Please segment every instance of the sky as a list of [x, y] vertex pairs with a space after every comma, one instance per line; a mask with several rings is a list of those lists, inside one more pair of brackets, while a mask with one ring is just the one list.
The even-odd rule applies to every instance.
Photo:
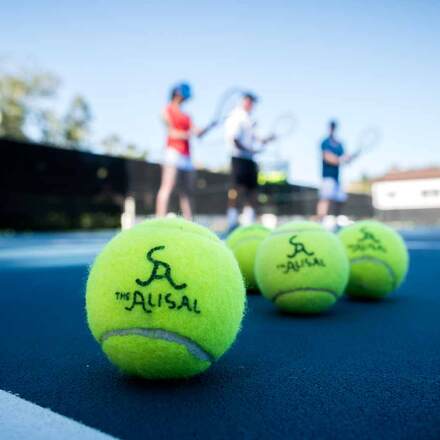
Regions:
[[[440, 3], [436, 0], [338, 1], [231, 1], [148, 1], [78, 0], [74, 2], [41, 0], [17, 2], [7, 0], [1, 5], [0, 58], [56, 73], [63, 80], [57, 104], [61, 109], [74, 94], [83, 94], [91, 105], [94, 117], [93, 138], [96, 142], [112, 132], [147, 149], [151, 160], [159, 161], [163, 150], [164, 132], [159, 115], [167, 100], [170, 87], [182, 78], [190, 82], [194, 90], [194, 99], [185, 106], [197, 125], [203, 126], [210, 120], [217, 99], [226, 88], [236, 86], [255, 91], [261, 99], [255, 114], [261, 131], [267, 129], [277, 114], [292, 110], [299, 121], [293, 136], [271, 148], [290, 164], [290, 180], [295, 183], [318, 185], [320, 174], [319, 144], [325, 134], [328, 120], [336, 117], [340, 125], [338, 134], [348, 151], [355, 149], [361, 132], [370, 125], [381, 129], [382, 140], [378, 148], [344, 169], [344, 182], [350, 182], [365, 174], [376, 177], [391, 167], [409, 168], [440, 164], [440, 144], [438, 133], [440, 118]], [[207, 167], [218, 167], [228, 163], [228, 151], [222, 141], [222, 133], [220, 129], [202, 142], [194, 142], [193, 149], [196, 162]]]

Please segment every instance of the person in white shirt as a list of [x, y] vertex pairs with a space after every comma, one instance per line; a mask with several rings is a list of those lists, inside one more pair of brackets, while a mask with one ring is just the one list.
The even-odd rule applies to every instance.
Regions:
[[229, 231], [237, 227], [239, 222], [238, 203], [239, 196], [243, 201], [243, 209], [242, 222], [244, 225], [251, 224], [255, 221], [256, 213], [258, 178], [258, 167], [254, 156], [261, 151], [265, 144], [273, 140], [273, 136], [266, 138], [259, 138], [256, 133], [256, 122], [252, 119], [251, 114], [255, 104], [258, 100], [254, 94], [248, 92], [243, 94], [243, 97], [240, 103], [231, 113], [225, 121], [225, 137], [231, 153], [231, 170], [232, 184], [228, 194], [228, 209], [227, 213], [228, 227]]

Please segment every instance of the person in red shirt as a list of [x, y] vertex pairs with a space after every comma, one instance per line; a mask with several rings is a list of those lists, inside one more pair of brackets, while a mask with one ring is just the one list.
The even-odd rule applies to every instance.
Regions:
[[211, 124], [204, 129], [195, 127], [189, 115], [183, 112], [181, 108], [183, 103], [192, 97], [191, 86], [187, 83], [180, 83], [173, 87], [171, 91], [170, 101], [162, 113], [162, 118], [167, 128], [167, 136], [165, 152], [165, 156], [162, 168], [162, 175], [160, 188], [156, 200], [156, 216], [161, 217], [167, 214], [169, 201], [172, 191], [177, 186], [179, 194], [180, 207], [183, 216], [187, 219], [192, 219], [192, 205], [191, 200], [194, 178], [194, 168], [191, 158], [190, 138], [194, 135], [200, 137], [207, 133], [215, 124]]

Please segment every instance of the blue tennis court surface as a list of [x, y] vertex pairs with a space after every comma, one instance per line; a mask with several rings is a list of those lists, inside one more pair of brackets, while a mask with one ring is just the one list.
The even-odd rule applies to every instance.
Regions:
[[[345, 438], [368, 439], [410, 438], [439, 439], [440, 432], [440, 230], [416, 230], [405, 233], [411, 256], [411, 267], [406, 283], [390, 298], [381, 302], [355, 302], [344, 298], [329, 314], [317, 317], [294, 317], [280, 314], [261, 296], [249, 296], [248, 309], [243, 328], [234, 347], [204, 375], [185, 381], [151, 382], [125, 378], [107, 361], [87, 328], [84, 309], [84, 289], [89, 263], [114, 233], [110, 232], [18, 235], [1, 237], [0, 244], [1, 305], [0, 310], [0, 391], [0, 413], [0, 438], [12, 438], [20, 423], [25, 433], [30, 417], [23, 417], [30, 411], [39, 421], [40, 438], [53, 438], [53, 426], [59, 426], [58, 439], [66, 438], [73, 428], [68, 423], [81, 422], [83, 438], [104, 438], [100, 432], [123, 439], [148, 438], [162, 439], [225, 438]], [[41, 406], [71, 420], [55, 425], [42, 422]], [[12, 393], [37, 406], [21, 401], [16, 406]]]

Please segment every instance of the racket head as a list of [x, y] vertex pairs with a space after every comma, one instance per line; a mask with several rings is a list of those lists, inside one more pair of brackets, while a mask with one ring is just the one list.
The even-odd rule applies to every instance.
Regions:
[[281, 139], [290, 136], [295, 130], [297, 126], [297, 119], [293, 112], [287, 111], [289, 112], [284, 112], [275, 118], [272, 124], [270, 133], [277, 139]]
[[379, 144], [382, 138], [382, 134], [379, 128], [375, 127], [367, 127], [360, 132], [358, 136], [357, 145], [357, 155], [370, 151], [376, 148]]
[[225, 119], [229, 116], [232, 111], [239, 103], [245, 93], [243, 88], [237, 87], [231, 87], [223, 92], [219, 98], [216, 105], [214, 114], [212, 120], [213, 123], [219, 124], [223, 123]]

